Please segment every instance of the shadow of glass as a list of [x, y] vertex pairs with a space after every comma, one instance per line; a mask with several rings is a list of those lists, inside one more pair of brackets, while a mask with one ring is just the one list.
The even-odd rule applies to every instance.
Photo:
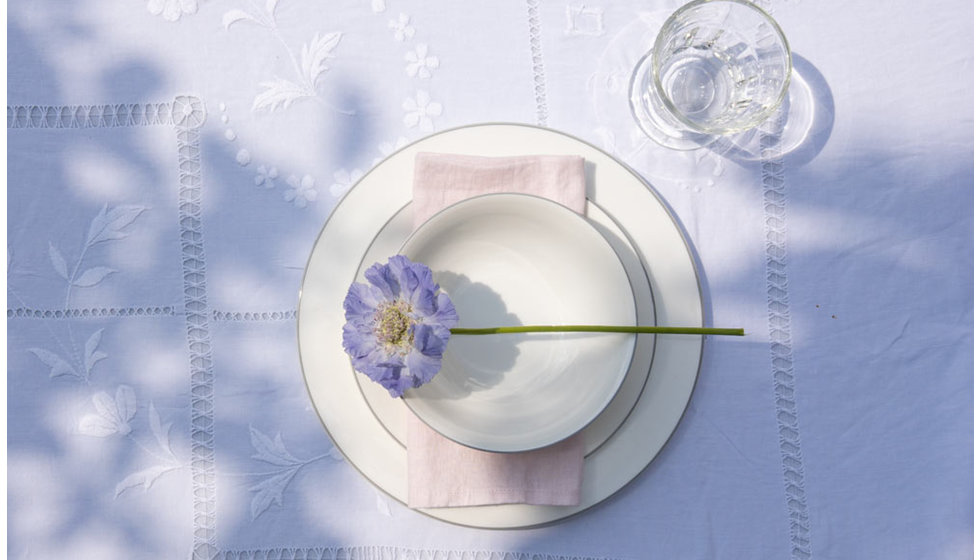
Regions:
[[[514, 366], [520, 353], [518, 344], [528, 337], [524, 334], [507, 334], [488, 336], [453, 336], [444, 355], [442, 369], [434, 382], [422, 388], [427, 398], [446, 399], [458, 399], [493, 387], [502, 381], [504, 374]], [[451, 297], [459, 315], [461, 327], [497, 326], [516, 326], [522, 324], [517, 316], [509, 312], [501, 296], [485, 284], [471, 281], [467, 276], [447, 271], [434, 271], [434, 278]]]
[[[804, 165], [820, 153], [828, 140], [833, 127], [835, 111], [832, 93], [828, 84], [818, 70], [804, 58], [794, 52], [792, 56], [793, 71], [789, 90], [778, 112], [763, 126], [735, 135], [722, 137], [707, 146], [710, 150], [734, 162], [747, 165], [757, 163], [764, 159], [783, 158], [784, 165], [797, 166]], [[763, 136], [775, 136], [779, 141], [775, 144], [761, 141]]]

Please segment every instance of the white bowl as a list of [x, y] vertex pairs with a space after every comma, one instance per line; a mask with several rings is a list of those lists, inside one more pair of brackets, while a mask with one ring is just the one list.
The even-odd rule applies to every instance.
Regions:
[[[459, 327], [590, 324], [603, 325], [636, 325], [636, 310], [632, 290], [624, 266], [606, 239], [581, 216], [559, 204], [535, 196], [516, 194], [490, 194], [469, 199], [444, 209], [419, 227], [405, 242], [400, 253], [431, 268], [436, 281], [451, 298], [460, 316]], [[611, 401], [626, 375], [633, 353], [636, 335], [617, 333], [524, 333], [520, 334], [452, 335], [440, 371], [430, 383], [405, 393], [405, 404], [424, 422], [444, 436], [469, 447], [496, 452], [515, 452], [540, 448], [561, 441], [588, 425]]]

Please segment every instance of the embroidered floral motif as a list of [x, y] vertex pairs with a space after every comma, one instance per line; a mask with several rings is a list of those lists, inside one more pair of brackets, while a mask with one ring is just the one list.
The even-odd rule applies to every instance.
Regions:
[[318, 34], [302, 47], [299, 64], [290, 52], [290, 56], [298, 73], [299, 84], [282, 78], [278, 78], [258, 84], [265, 90], [257, 95], [253, 103], [253, 110], [268, 109], [274, 112], [280, 105], [285, 109], [295, 100], [306, 97], [313, 97], [317, 95], [316, 90], [320, 77], [328, 70], [327, 59], [334, 58], [333, 51], [337, 46], [342, 38], [342, 34], [338, 32], [322, 35]]
[[265, 11], [256, 15], [239, 9], [233, 9], [226, 12], [222, 18], [222, 23], [226, 30], [234, 24], [238, 22], [245, 21], [253, 23], [257, 25], [271, 29], [276, 29], [275, 11], [279, 0], [266, 0]]
[[311, 175], [307, 174], [300, 179], [293, 175], [287, 177], [287, 182], [291, 188], [286, 189], [283, 194], [284, 201], [291, 202], [298, 208], [305, 208], [310, 202], [314, 202], [317, 197], [317, 192], [315, 189], [315, 180]]
[[575, 35], [598, 36], [604, 33], [603, 12], [601, 8], [593, 7], [586, 7], [583, 5], [573, 5], [569, 4], [566, 8], [566, 18], [567, 22], [565, 31], [566, 35]]
[[277, 168], [273, 166], [268, 168], [264, 165], [260, 165], [256, 168], [257, 173], [254, 179], [254, 182], [257, 187], [263, 187], [267, 189], [271, 189], [275, 187], [275, 179], [277, 179], [279, 175]]
[[441, 104], [432, 101], [428, 92], [421, 90], [417, 90], [415, 97], [406, 99], [403, 103], [403, 108], [406, 112], [403, 121], [408, 128], [413, 128], [417, 126], [424, 132], [430, 132], [434, 130], [432, 117], [441, 115], [443, 109]]
[[268, 81], [260, 82], [259, 86], [265, 89], [254, 98], [252, 109], [256, 111], [263, 109], [268, 109], [274, 111], [280, 108], [286, 109], [295, 100], [306, 97], [312, 97], [316, 94], [311, 89], [287, 80], [278, 78]]
[[144, 491], [148, 491], [156, 480], [165, 473], [185, 467], [173, 452], [170, 440], [170, 434], [171, 424], [163, 424], [152, 402], [150, 402], [148, 408], [148, 422], [158, 449], [154, 450], [145, 446], [134, 439], [138, 446], [155, 459], [159, 463], [128, 475], [116, 485], [114, 498], [118, 498], [122, 493], [131, 488], [142, 487]]
[[172, 22], [178, 21], [183, 14], [193, 14], [197, 12], [198, 4], [198, 0], [147, 0], [147, 8], [150, 13], [154, 15], [161, 16], [166, 20]]
[[401, 148], [408, 144], [408, 140], [404, 137], [398, 137], [396, 141], [392, 142], [383, 142], [377, 147], [382, 157], [375, 158], [372, 164], [376, 164], [394, 153]]
[[371, 8], [374, 13], [381, 13], [387, 10], [386, 0], [370, 0]]
[[[261, 90], [254, 99], [252, 109], [256, 111], [267, 109], [271, 111], [288, 108], [295, 101], [304, 98], [316, 97], [320, 78], [329, 68], [326, 61], [334, 56], [333, 52], [344, 35], [338, 31], [324, 34], [317, 34], [308, 42], [303, 45], [298, 59], [292, 50], [286, 50], [296, 76], [295, 80], [278, 77], [258, 83]], [[256, 14], [239, 9], [228, 10], [222, 17], [222, 22], [227, 31], [238, 22], [248, 22], [267, 29], [273, 33], [285, 44], [280, 35], [275, 13], [278, 2], [274, 0], [267, 0], [265, 10]], [[335, 108], [339, 113], [352, 114], [351, 112]]]
[[250, 425], [250, 440], [255, 451], [252, 458], [278, 468], [270, 472], [258, 473], [262, 478], [248, 490], [254, 493], [251, 504], [251, 513], [253, 521], [259, 516], [275, 504], [281, 507], [283, 503], [283, 495], [286, 489], [300, 469], [316, 461], [327, 458], [338, 462], [343, 458], [334, 447], [327, 453], [308, 459], [299, 459], [287, 450], [282, 440], [281, 434], [276, 434], [275, 438], [271, 438]]
[[359, 169], [355, 169], [351, 171], [342, 169], [334, 173], [334, 178], [335, 182], [331, 185], [330, 190], [331, 194], [336, 197], [340, 197], [345, 193], [363, 176], [363, 172]]
[[107, 354], [98, 349], [102, 338], [103, 329], [99, 329], [89, 336], [85, 343], [82, 358], [78, 361], [77, 365], [73, 365], [70, 360], [55, 352], [46, 349], [34, 347], [27, 350], [50, 368], [49, 377], [53, 378], [64, 376], [69, 376], [88, 383], [91, 377], [92, 370], [96, 363], [106, 358]]
[[[87, 253], [96, 245], [126, 238], [129, 234], [129, 226], [145, 211], [145, 207], [124, 205], [110, 208], [105, 204], [90, 223], [86, 237], [78, 256], [70, 266], [62, 251], [51, 241], [48, 246], [48, 258], [55, 273], [67, 283], [64, 308], [70, 308], [73, 289], [94, 287], [117, 270], [104, 266], [85, 266]], [[102, 339], [103, 329], [97, 330], [87, 338], [83, 348], [79, 352], [71, 322], [66, 325], [68, 342], [55, 341], [60, 347], [60, 352], [34, 346], [27, 350], [49, 368], [49, 377], [68, 377], [89, 384], [94, 365], [108, 356], [98, 349]]]
[[242, 148], [237, 151], [235, 159], [240, 166], [244, 167], [248, 166], [251, 162], [251, 154], [246, 148]]
[[394, 38], [398, 41], [404, 41], [415, 36], [415, 28], [411, 24], [411, 20], [409, 16], [403, 13], [400, 13], [397, 20], [389, 20], [388, 27], [394, 31]]
[[136, 401], [135, 394], [132, 388], [126, 385], [120, 385], [117, 389], [114, 398], [104, 392], [98, 392], [91, 398], [97, 413], [83, 416], [79, 421], [78, 430], [80, 434], [103, 438], [118, 434], [124, 436], [133, 431], [129, 423], [136, 414]]
[[94, 266], [82, 270], [82, 265], [88, 251], [94, 246], [101, 243], [125, 238], [129, 235], [125, 228], [134, 222], [139, 215], [147, 209], [143, 207], [124, 205], [110, 208], [105, 204], [90, 224], [86, 240], [74, 265], [69, 269], [67, 262], [61, 251], [53, 243], [49, 241], [49, 259], [56, 273], [68, 283], [68, 288], [66, 298], [66, 308], [70, 302], [70, 298], [72, 287], [91, 287], [97, 285], [116, 270], [102, 266]]
[[428, 46], [424, 44], [416, 45], [415, 52], [410, 51], [405, 54], [405, 59], [408, 63], [406, 66], [406, 72], [408, 76], [426, 79], [432, 76], [431, 71], [439, 66], [439, 60], [437, 57], [428, 55]]

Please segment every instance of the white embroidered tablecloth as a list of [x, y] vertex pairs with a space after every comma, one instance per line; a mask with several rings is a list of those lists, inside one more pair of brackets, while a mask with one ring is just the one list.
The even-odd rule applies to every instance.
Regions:
[[[782, 24], [794, 51], [796, 86], [791, 115], [766, 124], [749, 147], [672, 152], [645, 139], [629, 116], [626, 94], [630, 73], [675, 1], [425, 2], [418, 0], [149, 0], [64, 2], [15, 0], [8, 5], [7, 168], [7, 554], [16, 559], [304, 558], [601, 559], [692, 558], [967, 558], [972, 556], [973, 112], [971, 3], [951, 0], [902, 6], [839, 1], [769, 0], [760, 3]], [[698, 385], [673, 438], [643, 474], [612, 498], [572, 518], [539, 529], [496, 531], [458, 527], [417, 513], [375, 489], [332, 445], [306, 394], [296, 347], [296, 298], [309, 250], [338, 199], [373, 165], [405, 144], [437, 131], [478, 122], [520, 122], [555, 128], [603, 148], [645, 177], [675, 213], [696, 253], [709, 324], [745, 327], [747, 338], [706, 340]]]

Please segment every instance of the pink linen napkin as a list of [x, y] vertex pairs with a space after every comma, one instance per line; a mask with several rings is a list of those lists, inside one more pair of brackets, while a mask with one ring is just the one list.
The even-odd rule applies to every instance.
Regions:
[[[407, 428], [409, 506], [413, 508], [467, 506], [512, 503], [543, 505], [577, 505], [580, 498], [585, 443], [579, 434], [546, 448], [520, 453], [492, 453], [473, 449], [444, 438], [426, 425], [413, 414], [409, 413]], [[412, 206], [416, 226], [447, 206], [474, 196], [490, 193], [510, 192], [532, 194], [553, 200], [583, 214], [586, 206], [584, 160], [577, 156], [539, 156], [485, 157], [448, 154], [421, 153], [416, 156]]]

